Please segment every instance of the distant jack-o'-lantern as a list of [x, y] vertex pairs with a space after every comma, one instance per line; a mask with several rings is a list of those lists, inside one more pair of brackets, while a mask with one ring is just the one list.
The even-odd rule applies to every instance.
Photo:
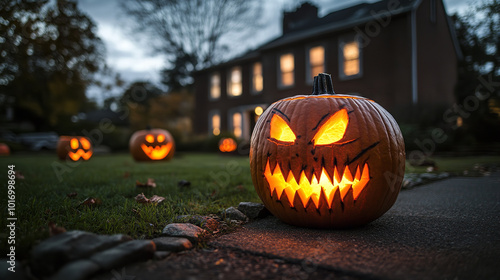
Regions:
[[74, 161], [85, 160], [89, 160], [93, 153], [92, 145], [90, 141], [87, 137], [79, 136], [60, 136], [57, 147], [56, 151], [59, 159], [64, 160], [68, 159]]
[[219, 150], [224, 153], [229, 153], [234, 152], [237, 148], [237, 144], [235, 140], [231, 138], [222, 138], [219, 142]]
[[0, 156], [6, 156], [10, 155], [10, 149], [8, 145], [4, 143], [0, 143]]
[[314, 79], [313, 95], [302, 95], [280, 100], [272, 104], [262, 115], [257, 122], [251, 138], [250, 162], [252, 179], [256, 190], [266, 207], [278, 218], [290, 224], [301, 226], [323, 228], [339, 228], [363, 225], [377, 219], [393, 205], [399, 193], [404, 173], [405, 153], [403, 138], [397, 123], [390, 114], [374, 101], [362, 97], [349, 95], [338, 95], [334, 93], [330, 75], [322, 73]]
[[142, 130], [136, 132], [131, 136], [129, 144], [130, 151], [133, 157], [137, 161], [155, 161], [168, 160], [173, 157], [175, 149], [175, 144], [173, 138], [169, 132], [163, 129], [148, 129]]

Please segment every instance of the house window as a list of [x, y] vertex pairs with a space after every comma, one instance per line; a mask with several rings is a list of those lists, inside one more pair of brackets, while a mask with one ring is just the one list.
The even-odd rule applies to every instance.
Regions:
[[240, 96], [242, 93], [242, 75], [241, 68], [239, 67], [235, 67], [230, 70], [228, 79], [228, 83], [227, 92], [229, 96]]
[[350, 40], [348, 41], [342, 41], [340, 44], [340, 59], [339, 57], [340, 63], [339, 62], [340, 72], [340, 78], [353, 78], [361, 76], [361, 55], [359, 42], [356, 40]]
[[210, 133], [216, 136], [220, 134], [220, 127], [221, 121], [219, 112], [217, 111], [218, 112], [213, 112], [211, 113], [210, 122]]
[[325, 59], [324, 52], [324, 47], [322, 46], [317, 46], [309, 49], [308, 56], [308, 62], [309, 66], [307, 70], [307, 82], [312, 83], [314, 79], [314, 77], [321, 73], [325, 72], [324, 63]]
[[294, 57], [292, 53], [287, 53], [280, 56], [280, 66], [279, 85], [280, 87], [284, 87], [293, 86], [294, 82]]
[[238, 112], [237, 112], [233, 114], [232, 118], [233, 134], [236, 136], [234, 137], [240, 138], [242, 135], [242, 114]]
[[262, 91], [263, 89], [263, 83], [262, 68], [262, 64], [261, 62], [257, 62], [253, 64], [252, 75], [252, 93], [258, 93]]
[[212, 99], [216, 99], [220, 98], [220, 92], [221, 94], [220, 85], [220, 75], [217, 73], [213, 73], [210, 78], [210, 98]]

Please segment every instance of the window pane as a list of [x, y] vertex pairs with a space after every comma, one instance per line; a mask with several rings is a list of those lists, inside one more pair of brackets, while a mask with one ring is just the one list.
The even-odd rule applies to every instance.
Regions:
[[294, 59], [293, 54], [289, 53], [290, 54], [285, 54], [280, 57], [280, 66], [281, 72], [290, 72], [294, 70]]
[[220, 116], [217, 114], [216, 114], [212, 116], [212, 133], [215, 135], [219, 135], [220, 133]]
[[282, 81], [281, 81], [283, 86], [286, 86], [293, 85], [294, 81], [293, 72], [288, 72], [290, 73], [282, 73]]
[[242, 94], [242, 90], [241, 79], [242, 81], [241, 74], [241, 69], [240, 67], [236, 67], [232, 69], [231, 69], [228, 86], [228, 95], [234, 96], [238, 96]]
[[359, 50], [358, 43], [355, 41], [354, 41], [344, 45], [343, 53], [344, 55], [344, 60], [348, 60], [357, 59], [359, 58]]
[[354, 60], [344, 61], [344, 74], [347, 76], [355, 75], [359, 73], [359, 60], [358, 59]]
[[254, 64], [253, 71], [253, 77], [252, 84], [253, 88], [251, 89], [255, 92], [259, 92], [262, 91], [263, 87], [262, 68], [262, 64], [259, 62], [258, 62]]
[[314, 81], [314, 76], [319, 76], [317, 75], [324, 72], [324, 66], [322, 65], [318, 65], [320, 66], [312, 66], [311, 69], [311, 76]]
[[310, 65], [323, 65], [324, 63], [324, 48], [321, 46], [316, 46], [318, 47], [311, 48], [309, 54], [310, 61]]
[[236, 137], [240, 138], [242, 134], [241, 123], [242, 125], [242, 117], [241, 113], [234, 113], [233, 116], [233, 133]]
[[211, 76], [210, 85], [210, 97], [214, 99], [216, 99], [220, 97], [220, 77], [218, 74], [214, 74]]

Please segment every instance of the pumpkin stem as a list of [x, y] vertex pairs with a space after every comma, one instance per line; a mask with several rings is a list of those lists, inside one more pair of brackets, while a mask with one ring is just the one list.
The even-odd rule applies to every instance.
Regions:
[[314, 77], [314, 78], [312, 95], [316, 95], [327, 94], [331, 95], [335, 94], [331, 77], [331, 75], [326, 73], [321, 73]]

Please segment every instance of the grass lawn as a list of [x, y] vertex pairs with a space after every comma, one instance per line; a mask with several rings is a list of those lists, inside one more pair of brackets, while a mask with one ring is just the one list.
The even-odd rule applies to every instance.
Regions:
[[[16, 255], [22, 259], [32, 246], [49, 236], [47, 223], [52, 222], [69, 230], [83, 230], [103, 234], [125, 233], [135, 238], [151, 238], [159, 235], [164, 227], [178, 215], [191, 214], [217, 214], [229, 206], [237, 206], [240, 201], [260, 201], [253, 187], [250, 175], [249, 161], [247, 157], [224, 156], [216, 154], [186, 154], [178, 155], [171, 162], [137, 163], [127, 154], [95, 155], [89, 162], [69, 163], [58, 161], [53, 154], [17, 155], [0, 158], [0, 165], [3, 170], [1, 178], [4, 191], [0, 199], [1, 205], [7, 205], [7, 165], [15, 165], [15, 170], [22, 172], [24, 179], [16, 179]], [[500, 157], [442, 158], [435, 159], [440, 171], [460, 171], [471, 168], [475, 163], [500, 163]], [[167, 198], [162, 203], [155, 205], [137, 203], [133, 198], [142, 191], [148, 198], [155, 194]], [[136, 180], [145, 183], [148, 178], [154, 178], [157, 188], [136, 188]], [[100, 205], [89, 207], [80, 204], [89, 196], [101, 201]], [[177, 183], [181, 180], [191, 181], [191, 186], [180, 188]], [[425, 168], [415, 168], [407, 165], [407, 172], [424, 172]], [[7, 210], [2, 210], [3, 228], [5, 229]], [[2, 254], [6, 254], [7, 242], [2, 241], [1, 248]], [[73, 197], [68, 197], [69, 193], [78, 193]], [[4, 230], [2, 237], [8, 236]]]
[[[178, 215], [219, 213], [228, 206], [237, 206], [240, 201], [260, 201], [254, 190], [249, 171], [249, 161], [247, 157], [224, 156], [215, 154], [190, 154], [180, 155], [168, 162], [136, 163], [128, 154], [96, 155], [87, 162], [81, 162], [76, 166], [56, 159], [55, 155], [47, 154], [34, 156], [18, 155], [0, 158], [0, 165], [4, 170], [1, 176], [5, 192], [0, 199], [2, 205], [7, 205], [7, 166], [13, 164], [16, 171], [21, 171], [26, 179], [16, 179], [16, 253], [20, 255], [28, 251], [30, 247], [49, 236], [47, 228], [49, 220], [69, 230], [83, 230], [103, 234], [124, 233], [136, 238], [148, 238], [159, 235], [166, 224]], [[142, 191], [148, 198], [155, 194], [167, 199], [158, 205], [138, 204], [133, 198]], [[148, 178], [154, 178], [157, 188], [136, 188], [136, 180], [145, 183]], [[79, 204], [90, 196], [100, 200], [101, 204], [95, 207], [87, 207]], [[179, 188], [177, 183], [181, 180], [191, 181], [191, 186]], [[2, 212], [2, 222], [6, 223], [6, 206]], [[6, 252], [7, 242], [1, 242], [2, 253]], [[77, 196], [71, 198], [66, 195], [77, 192]]]

